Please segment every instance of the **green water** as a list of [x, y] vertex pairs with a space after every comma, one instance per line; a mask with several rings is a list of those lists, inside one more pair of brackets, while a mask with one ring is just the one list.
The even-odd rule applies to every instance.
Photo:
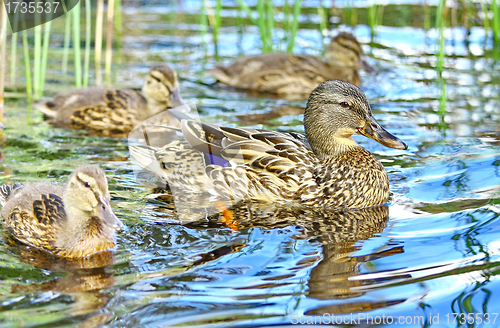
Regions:
[[[24, 246], [0, 245], [0, 326], [66, 326], [157, 327], [173, 325], [257, 326], [303, 322], [321, 317], [356, 324], [350, 317], [388, 317], [406, 320], [406, 327], [459, 327], [454, 314], [474, 317], [475, 328], [500, 326], [500, 287], [497, 278], [500, 255], [500, 67], [489, 35], [480, 27], [446, 29], [445, 61], [441, 77], [436, 69], [436, 30], [424, 31], [419, 23], [420, 3], [404, 6], [399, 18], [414, 12], [415, 21], [384, 18], [373, 37], [368, 26], [359, 25], [352, 29], [379, 73], [373, 76], [361, 71], [362, 87], [372, 105], [375, 117], [392, 133], [409, 144], [407, 151], [389, 149], [362, 136], [355, 139], [382, 160], [389, 174], [392, 196], [388, 208], [345, 215], [330, 213], [280, 213], [281, 222], [255, 221], [235, 231], [223, 225], [177, 225], [168, 192], [161, 197], [148, 197], [156, 191], [136, 180], [128, 152], [127, 139], [89, 137], [85, 132], [55, 129], [44, 123], [40, 113], [29, 113], [24, 98], [8, 98], [0, 174], [3, 182], [47, 180], [62, 184], [77, 165], [98, 164], [108, 173], [113, 209], [127, 227], [118, 234], [118, 246], [113, 255], [101, 257], [95, 265], [83, 266], [45, 259]], [[115, 56], [115, 80], [118, 87], [139, 87], [150, 66], [166, 62], [178, 70], [183, 97], [196, 105], [203, 120], [225, 124], [302, 132], [301, 115], [306, 102], [261, 97], [211, 85], [215, 80], [206, 72], [215, 62], [210, 34], [200, 33], [199, 2], [149, 2], [123, 2], [123, 48]], [[260, 32], [253, 26], [235, 27], [238, 12], [228, 3], [219, 37], [218, 52], [223, 64], [241, 55], [260, 53]], [[318, 29], [317, 11], [311, 3], [304, 9], [294, 51], [319, 55], [327, 42]], [[62, 33], [52, 36], [53, 56], [49, 62], [47, 94], [71, 89], [72, 76], [60, 76]], [[23, 64], [19, 56], [16, 85], [23, 87]], [[278, 38], [274, 46], [286, 51], [286, 43]], [[358, 14], [358, 23], [364, 24], [363, 14]], [[367, 327], [380, 323], [365, 321]], [[352, 30], [343, 24], [339, 29]]]

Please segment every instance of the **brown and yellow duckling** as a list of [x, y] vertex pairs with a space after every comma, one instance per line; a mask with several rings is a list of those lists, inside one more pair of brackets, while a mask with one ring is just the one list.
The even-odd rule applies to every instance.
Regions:
[[16, 182], [13, 186], [5, 185], [0, 186], [0, 202], [2, 206], [3, 228], [9, 232], [19, 241], [26, 244], [58, 256], [70, 258], [83, 257], [107, 250], [115, 246], [115, 230], [122, 228], [122, 222], [116, 217], [111, 208], [107, 179], [103, 170], [96, 166], [79, 167], [70, 177], [66, 189], [60, 186], [42, 183], [25, 186]]
[[319, 84], [327, 80], [336, 79], [347, 81], [359, 86], [361, 81], [356, 69], [363, 69], [369, 72], [374, 72], [373, 68], [367, 63], [361, 46], [354, 36], [349, 33], [341, 32], [331, 42], [325, 54], [325, 60], [305, 54], [293, 55], [283, 53], [265, 54], [240, 59], [226, 67], [220, 66], [210, 71], [219, 81], [232, 87], [282, 95], [292, 95], [296, 98], [306, 98]]
[[94, 134], [103, 136], [124, 137], [140, 122], [149, 118], [167, 109], [182, 105], [178, 80], [176, 71], [167, 65], [152, 67], [145, 81], [141, 92], [129, 89], [88, 88], [57, 95], [51, 100], [36, 103], [34, 106], [50, 118], [49, 123], [61, 128], [84, 129]]
[[[388, 176], [381, 162], [371, 153], [354, 141], [352, 134], [362, 134], [390, 148], [407, 149], [407, 144], [385, 130], [374, 118], [366, 96], [359, 88], [345, 81], [333, 80], [320, 84], [310, 95], [304, 115], [305, 136], [301, 134], [242, 128], [232, 128], [197, 122], [181, 113], [174, 113], [181, 121], [181, 128], [185, 141], [176, 140], [160, 148], [148, 146], [129, 146], [131, 153], [143, 168], [154, 172], [169, 183], [185, 192], [206, 188], [219, 199], [244, 200], [278, 203], [302, 206], [338, 208], [360, 208], [384, 204], [389, 200], [389, 183]], [[201, 169], [199, 163], [206, 164]]]

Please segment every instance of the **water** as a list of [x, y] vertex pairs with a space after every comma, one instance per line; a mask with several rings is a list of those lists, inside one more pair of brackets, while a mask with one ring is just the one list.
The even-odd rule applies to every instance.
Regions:
[[[469, 36], [463, 28], [447, 29], [446, 58], [441, 80], [435, 68], [436, 31], [389, 24], [377, 28], [378, 34], [372, 39], [369, 26], [358, 26], [353, 30], [379, 72], [377, 76], [361, 72], [363, 87], [377, 118], [388, 130], [409, 144], [409, 151], [389, 149], [362, 136], [355, 139], [381, 159], [390, 175], [392, 197], [388, 207], [346, 213], [296, 212], [270, 208], [251, 208], [257, 217], [243, 222], [237, 232], [222, 224], [177, 225], [168, 193], [156, 198], [148, 196], [156, 191], [135, 180], [125, 139], [97, 138], [78, 131], [55, 129], [42, 123], [39, 113], [28, 114], [24, 100], [8, 99], [5, 122], [7, 126], [1, 168], [3, 182], [49, 180], [62, 184], [75, 166], [85, 163], [99, 164], [108, 174], [114, 210], [127, 227], [119, 233], [117, 250], [83, 263], [69, 263], [47, 257], [19, 245], [0, 245], [0, 326], [89, 327], [102, 325], [112, 327], [163, 326], [173, 325], [256, 326], [304, 322], [356, 324], [389, 326], [390, 321], [409, 327], [432, 327], [467, 326], [467, 315], [474, 317], [475, 327], [500, 326], [500, 286], [497, 278], [500, 261], [500, 113], [499, 109], [500, 69], [482, 28], [471, 28]], [[150, 65], [168, 62], [178, 70], [184, 98], [196, 104], [202, 118], [217, 123], [302, 132], [301, 115], [306, 102], [265, 98], [209, 85], [214, 79], [205, 71], [215, 63], [213, 44], [198, 32], [197, 3], [185, 2], [181, 10], [175, 3], [158, 3], [150, 8], [133, 1], [124, 3], [124, 42], [116, 74], [118, 86], [139, 87]], [[218, 52], [224, 64], [242, 53], [258, 54], [259, 34], [254, 27], [223, 26]], [[298, 31], [296, 51], [319, 55], [326, 40], [313, 25]], [[71, 86], [57, 76], [59, 67], [50, 66], [49, 94]], [[304, 22], [315, 22], [314, 13], [303, 15]], [[446, 102], [441, 101], [445, 81]], [[168, 14], [180, 10], [187, 16]], [[223, 13], [234, 18], [234, 9]]]

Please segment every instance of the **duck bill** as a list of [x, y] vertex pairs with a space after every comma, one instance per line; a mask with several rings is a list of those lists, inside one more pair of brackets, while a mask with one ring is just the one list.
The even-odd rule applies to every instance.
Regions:
[[358, 63], [358, 68], [362, 69], [368, 72], [373, 74], [377, 74], [377, 72], [367, 61], [365, 56], [361, 56]]
[[123, 226], [122, 222], [119, 220], [112, 210], [111, 206], [110, 206], [109, 202], [106, 201], [102, 199], [101, 198], [95, 210], [97, 215], [102, 219], [105, 224], [113, 229], [118, 230], [120, 230]]
[[358, 129], [359, 134], [361, 134], [376, 141], [385, 146], [390, 148], [407, 150], [408, 148], [407, 144], [395, 136], [388, 132], [378, 123], [374, 117], [370, 117], [367, 121], [364, 127]]
[[176, 88], [171, 90], [170, 99], [171, 97], [172, 107], [174, 108], [179, 107], [185, 105], [185, 103], [183, 99], [180, 94], [180, 89], [178, 88]]

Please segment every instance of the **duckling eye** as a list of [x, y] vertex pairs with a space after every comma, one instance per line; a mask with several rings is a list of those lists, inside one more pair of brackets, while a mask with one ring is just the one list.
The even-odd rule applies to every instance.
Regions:
[[88, 188], [90, 188], [91, 187], [89, 182], [85, 182], [84, 186]]
[[345, 102], [341, 102], [340, 105], [344, 108], [349, 108], [350, 107], [349, 103]]

